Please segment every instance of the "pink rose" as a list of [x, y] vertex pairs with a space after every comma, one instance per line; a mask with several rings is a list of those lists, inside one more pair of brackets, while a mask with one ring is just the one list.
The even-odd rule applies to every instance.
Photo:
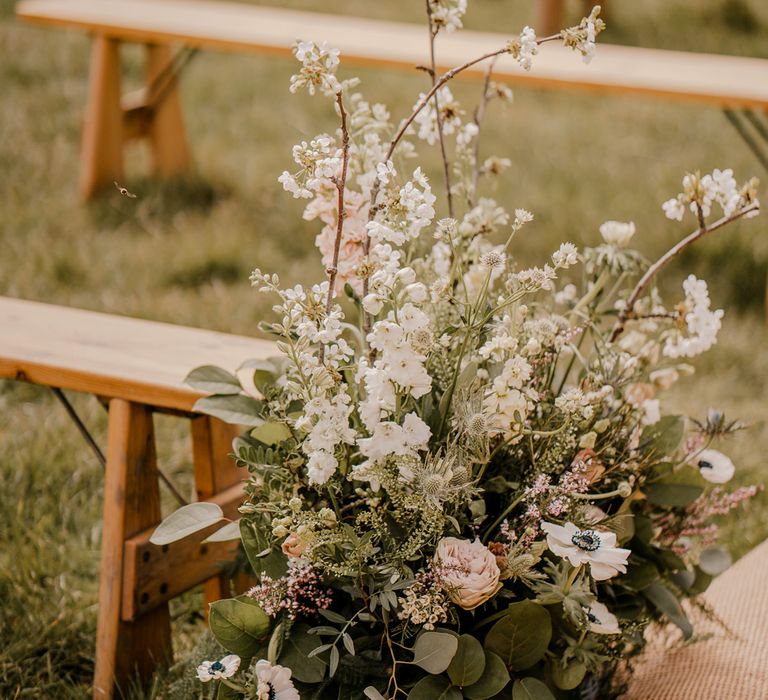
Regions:
[[291, 533], [281, 545], [282, 552], [290, 558], [300, 558], [306, 549], [306, 544], [296, 533]]
[[452, 537], [445, 537], [438, 542], [435, 556], [439, 564], [443, 585], [452, 601], [465, 610], [472, 610], [488, 600], [501, 588], [500, 580], [500, 570], [494, 554], [477, 539], [473, 542]]

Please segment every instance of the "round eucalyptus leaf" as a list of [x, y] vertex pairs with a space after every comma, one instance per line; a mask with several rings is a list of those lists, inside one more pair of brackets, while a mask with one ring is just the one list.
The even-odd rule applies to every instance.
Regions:
[[548, 687], [541, 681], [533, 677], [528, 677], [515, 681], [513, 686], [512, 695], [513, 700], [555, 700], [554, 696]]
[[558, 688], [565, 690], [571, 690], [577, 687], [583, 680], [587, 670], [585, 664], [580, 662], [573, 662], [568, 664], [564, 667], [559, 660], [555, 660], [551, 665], [551, 676], [554, 683]]
[[456, 653], [458, 646], [458, 638], [448, 633], [428, 631], [418, 637], [413, 648], [414, 656], [413, 663], [431, 674], [438, 674], [445, 671]]
[[431, 675], [423, 678], [412, 688], [408, 695], [408, 700], [462, 700], [462, 695], [461, 691], [451, 685], [451, 681], [443, 675]]
[[476, 638], [468, 634], [463, 634], [458, 641], [458, 648], [447, 669], [447, 673], [453, 684], [461, 688], [474, 684], [481, 678], [485, 669], [486, 660], [485, 653], [481, 644]]
[[701, 552], [699, 564], [699, 568], [705, 573], [712, 576], [717, 576], [731, 566], [732, 560], [730, 553], [723, 549], [718, 547], [710, 547]]
[[485, 665], [482, 677], [473, 685], [463, 688], [464, 697], [470, 700], [485, 700], [493, 697], [499, 693], [506, 687], [510, 680], [510, 676], [504, 663], [495, 653], [485, 651]]
[[150, 537], [150, 543], [157, 545], [166, 545], [180, 540], [194, 533], [207, 528], [221, 521], [224, 516], [222, 509], [216, 504], [208, 502], [198, 502], [189, 504], [180, 508], [163, 520]]
[[216, 640], [227, 650], [242, 657], [250, 657], [256, 653], [269, 633], [271, 624], [270, 618], [266, 614], [253, 600], [243, 596], [235, 598], [221, 600], [211, 603], [209, 617], [209, 627]]
[[515, 670], [523, 670], [529, 668], [539, 661], [545, 654], [552, 636], [552, 625], [549, 613], [543, 606], [528, 600], [511, 603], [506, 613], [490, 630], [485, 641], [485, 648], [499, 656], [508, 668]]

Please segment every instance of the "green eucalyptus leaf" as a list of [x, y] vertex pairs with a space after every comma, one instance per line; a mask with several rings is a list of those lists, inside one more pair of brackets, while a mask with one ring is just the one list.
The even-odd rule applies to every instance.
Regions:
[[209, 394], [217, 394], [226, 395], [239, 394], [241, 391], [241, 386], [235, 375], [221, 368], [211, 365], [205, 365], [197, 368], [191, 371], [183, 381], [188, 385], [197, 390]]
[[268, 446], [273, 446], [291, 438], [292, 434], [290, 429], [286, 424], [278, 422], [266, 422], [253, 429], [250, 433], [251, 437]]
[[548, 687], [541, 681], [533, 677], [528, 677], [515, 681], [513, 686], [512, 695], [513, 700], [555, 700], [554, 696]]
[[620, 576], [616, 582], [633, 591], [641, 591], [659, 578], [659, 572], [656, 566], [651, 562], [647, 561], [631, 562], [628, 568], [627, 573]]
[[652, 583], [642, 591], [642, 595], [653, 604], [656, 608], [670, 619], [682, 632], [685, 639], [689, 639], [693, 633], [693, 628], [685, 613], [682, 608], [678, 599], [672, 591], [660, 581], [657, 581]]
[[198, 399], [193, 408], [194, 411], [213, 416], [227, 423], [246, 426], [258, 426], [264, 422], [260, 416], [264, 406], [263, 402], [246, 395], [240, 394], [238, 395], [221, 395], [205, 397]]
[[710, 547], [701, 552], [699, 563], [699, 568], [706, 574], [715, 577], [730, 567], [733, 562], [732, 558], [729, 552], [722, 548], [718, 547]]
[[647, 497], [648, 501], [656, 505], [672, 507], [682, 507], [688, 505], [699, 497], [703, 492], [703, 488], [699, 486], [688, 484], [670, 484], [661, 482], [657, 482], [652, 484], [648, 484], [643, 487], [643, 491]]
[[269, 541], [264, 537], [261, 531], [243, 517], [240, 522], [241, 539], [249, 562], [257, 577], [265, 573], [274, 579], [280, 578], [287, 571], [287, 558], [280, 550], [271, 550]]
[[240, 596], [236, 598], [220, 600], [210, 604], [209, 626], [213, 635], [222, 646], [229, 651], [242, 657], [248, 657], [255, 654], [269, 633], [271, 624], [270, 618], [266, 614], [253, 600], [245, 596]]
[[485, 667], [481, 678], [474, 684], [467, 687], [463, 688], [464, 697], [470, 700], [486, 700], [500, 693], [507, 685], [510, 679], [509, 673], [504, 663], [499, 656], [491, 652], [485, 651]]
[[563, 666], [558, 659], [552, 663], [550, 668], [552, 680], [557, 687], [563, 690], [572, 690], [579, 686], [586, 674], [587, 668], [583, 662], [574, 661]]
[[474, 684], [482, 677], [485, 667], [485, 653], [481, 644], [473, 635], [465, 634], [458, 639], [458, 648], [447, 669], [447, 673], [453, 684], [461, 688]]
[[238, 368], [238, 372], [249, 369], [254, 371], [253, 381], [256, 388], [263, 394], [267, 387], [275, 383], [282, 372], [282, 366], [281, 358], [272, 358], [270, 359], [251, 359], [246, 361]]
[[663, 416], [656, 424], [646, 427], [641, 434], [640, 441], [640, 446], [651, 450], [660, 457], [665, 457], [673, 454], [678, 447], [684, 435], [685, 422], [682, 416]]
[[504, 615], [489, 631], [485, 641], [485, 648], [499, 656], [508, 668], [518, 671], [529, 668], [539, 661], [545, 654], [552, 636], [552, 625], [549, 613], [543, 606], [528, 600], [511, 603]]
[[413, 663], [431, 674], [438, 674], [445, 671], [456, 653], [458, 646], [458, 638], [450, 634], [442, 632], [426, 631], [417, 638], [413, 648], [414, 656]]
[[208, 502], [198, 502], [189, 504], [180, 508], [163, 520], [150, 537], [150, 543], [157, 545], [164, 545], [176, 542], [194, 533], [207, 528], [221, 521], [225, 517], [222, 509], [216, 504]]
[[408, 700], [462, 700], [462, 693], [457, 688], [453, 687], [449, 679], [441, 675], [431, 675], [423, 678], [412, 688], [408, 695]]
[[230, 522], [220, 528], [203, 540], [203, 543], [241, 540], [240, 519], [237, 520]]
[[325, 664], [320, 658], [308, 656], [316, 646], [317, 638], [308, 634], [309, 625], [301, 623], [292, 627], [289, 636], [284, 642], [278, 663], [291, 669], [293, 677], [304, 683], [314, 684], [319, 683], [323, 680], [325, 673]]

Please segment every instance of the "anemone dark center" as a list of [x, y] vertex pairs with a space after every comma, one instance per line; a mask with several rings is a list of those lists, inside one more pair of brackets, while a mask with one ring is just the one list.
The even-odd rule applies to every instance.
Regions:
[[577, 531], [571, 538], [572, 543], [579, 548], [585, 551], [596, 551], [600, 545], [600, 538], [594, 530], [585, 530], [581, 531]]
[[700, 469], [714, 469], [714, 465], [710, 462], [706, 460], [699, 460], [698, 465]]
[[218, 661], [215, 661], [215, 662], [211, 664], [210, 670], [215, 672], [219, 672], [225, 670], [225, 668], [223, 664]]
[[594, 624], [598, 624], [601, 622], [600, 621], [593, 613], [588, 611], [586, 614], [587, 618], [589, 622]]

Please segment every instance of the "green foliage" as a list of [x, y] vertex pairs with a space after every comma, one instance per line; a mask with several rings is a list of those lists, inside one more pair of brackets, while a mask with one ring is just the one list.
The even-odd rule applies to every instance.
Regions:
[[151, 543], [157, 545], [163, 545], [178, 541], [187, 536], [221, 522], [224, 517], [221, 507], [214, 503], [204, 502], [187, 504], [175, 511], [160, 523], [150, 538]]
[[441, 632], [425, 631], [417, 638], [413, 650], [414, 654], [413, 663], [431, 674], [439, 674], [448, 669], [451, 662], [459, 647], [459, 641], [457, 637], [449, 633]]
[[458, 639], [458, 647], [447, 669], [448, 676], [454, 685], [460, 687], [470, 686], [479, 681], [484, 674], [486, 661], [485, 653], [481, 644], [473, 635], [465, 634]]
[[415, 685], [408, 695], [408, 700], [459, 700], [463, 697], [461, 691], [451, 685], [451, 681], [444, 676], [429, 675], [423, 678]]
[[680, 416], [663, 416], [658, 422], [645, 428], [640, 436], [640, 443], [643, 448], [655, 453], [660, 458], [667, 457], [673, 454], [681, 442], [685, 427], [685, 420]]
[[486, 651], [484, 668], [482, 676], [476, 683], [467, 687], [463, 688], [464, 697], [470, 700], [486, 700], [493, 697], [504, 689], [509, 682], [510, 676], [505, 664], [499, 656], [492, 652]]
[[198, 399], [194, 406], [194, 410], [218, 418], [227, 423], [246, 426], [259, 426], [264, 422], [260, 415], [263, 409], [263, 402], [246, 395], [239, 394], [237, 395], [215, 395]]
[[209, 365], [196, 368], [187, 375], [184, 382], [196, 390], [209, 394], [220, 394], [224, 395], [239, 394], [242, 390], [239, 382], [235, 376], [225, 370], [215, 366]]
[[217, 601], [211, 604], [209, 615], [209, 626], [217, 641], [227, 650], [242, 657], [249, 658], [257, 653], [261, 648], [271, 628], [271, 621], [261, 608], [251, 599], [246, 596], [241, 596], [234, 598]]
[[283, 644], [282, 651], [278, 659], [279, 663], [292, 669], [294, 678], [305, 683], [319, 683], [325, 676], [325, 663], [316, 656], [309, 656], [315, 647], [314, 638], [308, 634], [309, 626], [305, 624], [299, 624], [293, 627], [290, 634]]
[[512, 695], [513, 700], [555, 700], [554, 696], [547, 686], [539, 680], [533, 677], [528, 677], [515, 681], [513, 686]]
[[682, 632], [685, 639], [689, 639], [693, 633], [693, 628], [681, 606], [677, 596], [665, 585], [659, 581], [655, 581], [643, 589], [642, 594], [661, 612], [669, 618]]
[[549, 613], [543, 606], [528, 600], [511, 603], [504, 615], [489, 631], [485, 641], [485, 649], [499, 656], [508, 668], [517, 671], [528, 669], [544, 657], [552, 635], [552, 625]]

